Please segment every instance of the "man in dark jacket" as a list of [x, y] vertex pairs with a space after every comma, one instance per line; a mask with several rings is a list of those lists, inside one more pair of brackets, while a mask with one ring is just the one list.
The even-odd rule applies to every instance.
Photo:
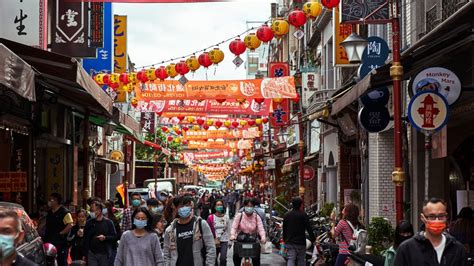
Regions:
[[292, 210], [285, 214], [283, 222], [283, 238], [285, 242], [288, 252], [288, 261], [287, 265], [297, 265], [302, 266], [306, 265], [305, 259], [306, 247], [306, 241], [305, 230], [307, 231], [311, 242], [315, 242], [315, 237], [311, 227], [309, 223], [309, 218], [305, 212], [301, 210], [302, 200], [299, 196], [292, 199]]
[[417, 265], [440, 265], [447, 266], [451, 265], [461, 266], [466, 265], [466, 255], [462, 244], [449, 235], [444, 233], [446, 226], [448, 216], [446, 202], [441, 199], [433, 198], [423, 204], [423, 211], [421, 214], [421, 220], [425, 225], [425, 231], [421, 231], [412, 238], [403, 242], [397, 249], [394, 265], [400, 266]]
[[84, 253], [87, 257], [87, 265], [92, 266], [108, 265], [108, 258], [111, 254], [113, 241], [117, 241], [117, 237], [114, 225], [112, 221], [104, 217], [103, 214], [105, 207], [100, 201], [94, 201], [91, 205], [90, 219], [86, 223], [84, 231]]

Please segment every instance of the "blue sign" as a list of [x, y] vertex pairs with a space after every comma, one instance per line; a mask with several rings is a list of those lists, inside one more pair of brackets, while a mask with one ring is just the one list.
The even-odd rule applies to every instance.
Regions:
[[390, 93], [387, 87], [382, 87], [370, 91], [364, 94], [360, 97], [360, 99], [362, 103], [365, 107], [375, 105], [380, 105], [384, 106], [388, 104], [390, 97]]
[[103, 47], [97, 48], [96, 58], [92, 59], [83, 59], [83, 65], [84, 69], [92, 76], [96, 74], [101, 72], [105, 72], [109, 73], [112, 71], [113, 61], [113, 21], [112, 2], [104, 3], [103, 13], [104, 11], [103, 26], [104, 26], [103, 33]]
[[358, 75], [359, 79], [362, 79], [371, 72], [371, 71], [376, 69], [382, 66], [383, 65], [371, 64], [366, 64], [364, 63], [360, 65], [358, 69]]
[[387, 60], [389, 53], [389, 48], [387, 42], [383, 39], [379, 37], [375, 36], [373, 36], [368, 38], [368, 43], [366, 48], [362, 56], [362, 60], [363, 64], [373, 65], [377, 65], [381, 66], [384, 65], [386, 60]]
[[359, 111], [358, 118], [359, 124], [367, 131], [373, 133], [379, 132], [385, 129], [388, 125], [390, 121], [390, 115], [388, 110], [385, 106], [381, 105], [372, 105], [370, 106], [365, 106]]

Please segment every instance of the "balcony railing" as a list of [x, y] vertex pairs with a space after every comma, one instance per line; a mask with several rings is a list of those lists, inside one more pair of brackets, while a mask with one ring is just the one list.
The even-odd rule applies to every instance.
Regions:
[[446, 20], [447, 18], [453, 14], [464, 5], [469, 1], [465, 0], [442, 0], [442, 21]]
[[437, 10], [438, 12], [437, 5], [434, 5], [431, 9], [426, 12], [426, 33], [427, 33], [434, 29], [440, 22], [439, 18], [438, 20]]

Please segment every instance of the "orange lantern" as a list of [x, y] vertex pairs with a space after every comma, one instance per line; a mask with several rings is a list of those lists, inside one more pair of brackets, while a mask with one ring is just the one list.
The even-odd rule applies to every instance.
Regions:
[[223, 61], [224, 57], [224, 55], [223, 51], [216, 47], [217, 48], [215, 48], [209, 52], [209, 58], [212, 63], [216, 65]]
[[176, 70], [176, 65], [173, 63], [172, 63], [166, 66], [166, 73], [167, 73], [169, 77], [173, 78], [177, 76], [178, 74]]
[[310, 1], [310, 2], [305, 3], [303, 7], [303, 11], [307, 17], [313, 20], [322, 13], [322, 5], [318, 2], [314, 1]]
[[145, 71], [146, 77], [147, 77], [149, 81], [153, 81], [157, 78], [155, 72], [156, 69], [153, 67], [151, 68], [150, 68]]
[[275, 103], [280, 103], [284, 100], [281, 98], [274, 98], [273, 101]]
[[128, 75], [129, 84], [130, 83], [136, 83], [137, 81], [137, 73], [135, 72], [130, 72]]
[[280, 18], [278, 18], [274, 20], [271, 25], [271, 28], [274, 34], [277, 38], [279, 38], [285, 35], [289, 32], [289, 26], [288, 22], [284, 19]]
[[137, 98], [133, 98], [130, 103], [131, 103], [132, 106], [135, 107], [138, 105], [138, 99]]
[[200, 65], [198, 59], [193, 55], [186, 60], [186, 64], [190, 71], [193, 72], [194, 72], [200, 68]]
[[253, 51], [258, 48], [261, 44], [261, 42], [259, 38], [254, 34], [256, 33], [250, 33], [244, 38], [244, 42], [247, 48], [248, 48], [252, 51]]

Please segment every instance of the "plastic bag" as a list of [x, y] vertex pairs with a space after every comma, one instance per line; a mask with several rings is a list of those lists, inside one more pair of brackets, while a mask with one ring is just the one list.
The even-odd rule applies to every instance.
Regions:
[[271, 254], [272, 252], [272, 243], [269, 241], [266, 242], [262, 244], [261, 245], [261, 253], [266, 254]]

